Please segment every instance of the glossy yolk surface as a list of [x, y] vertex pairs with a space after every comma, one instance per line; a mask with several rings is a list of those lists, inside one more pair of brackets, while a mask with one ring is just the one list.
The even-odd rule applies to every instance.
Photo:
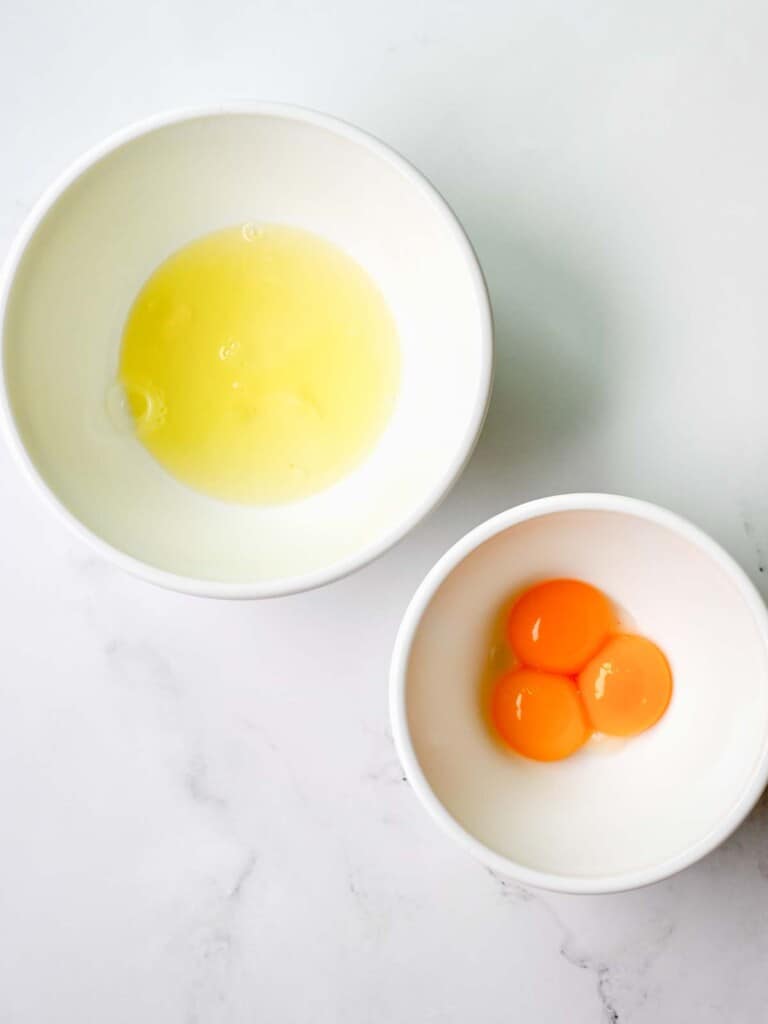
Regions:
[[665, 657], [658, 647], [649, 640], [640, 636], [621, 634], [611, 638], [579, 674], [578, 683], [588, 715], [595, 730], [615, 736], [630, 736], [648, 729], [658, 721], [666, 710], [671, 696], [672, 680], [670, 669]]
[[511, 609], [507, 622], [507, 638], [517, 657], [525, 665], [550, 672], [570, 674], [577, 673], [597, 651], [613, 627], [614, 622], [610, 604], [604, 595], [594, 587], [576, 580], [552, 580], [530, 588], [516, 602]]
[[504, 674], [496, 684], [491, 697], [491, 717], [496, 729], [504, 741], [522, 755], [540, 761], [553, 761], [565, 758], [581, 747], [590, 734], [589, 724], [578, 692], [573, 682], [566, 677], [527, 669], [519, 669]]

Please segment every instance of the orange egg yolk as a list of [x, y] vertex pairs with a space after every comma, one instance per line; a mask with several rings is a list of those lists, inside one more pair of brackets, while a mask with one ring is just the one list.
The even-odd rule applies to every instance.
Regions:
[[588, 584], [575, 580], [552, 580], [528, 589], [512, 606], [507, 622], [507, 638], [521, 664], [548, 672], [571, 674], [578, 672], [599, 649], [615, 625], [610, 603], [601, 592]]
[[669, 703], [672, 689], [672, 677], [666, 658], [656, 645], [642, 636], [620, 634], [611, 638], [579, 674], [578, 683], [589, 718], [595, 731], [618, 736], [631, 736], [650, 728], [661, 718]]
[[507, 673], [498, 680], [492, 693], [490, 710], [493, 723], [503, 740], [522, 755], [540, 761], [556, 761], [567, 757], [581, 747], [590, 735], [590, 728], [578, 690], [572, 681], [563, 676], [527, 669], [519, 669]]

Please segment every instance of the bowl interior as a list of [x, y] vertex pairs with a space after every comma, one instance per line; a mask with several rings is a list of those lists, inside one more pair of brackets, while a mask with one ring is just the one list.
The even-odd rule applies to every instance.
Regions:
[[[728, 569], [706, 547], [668, 527], [636, 515], [609, 511], [576, 510], [538, 516], [503, 530], [480, 545], [453, 569], [431, 599], [417, 628], [407, 668], [405, 697], [407, 722], [414, 753], [429, 787], [455, 821], [489, 850], [524, 868], [563, 877], [590, 879], [642, 871], [680, 857], [710, 836], [745, 796], [764, 755], [768, 730], [768, 687], [765, 643], [756, 612]], [[631, 740], [593, 739], [575, 756], [558, 763], [539, 764], [503, 750], [491, 741], [480, 711], [478, 678], [486, 655], [490, 622], [502, 602], [515, 590], [538, 580], [560, 576], [582, 578], [605, 590], [630, 624], [660, 645], [669, 658], [674, 677], [674, 695], [667, 713], [653, 729]]]
[[[43, 480], [72, 514], [103, 540], [147, 564], [184, 576], [228, 582], [276, 580], [325, 569], [397, 532], [414, 511], [436, 497], [470, 446], [482, 415], [489, 374], [487, 307], [479, 271], [461, 232], [431, 188], [386, 149], [335, 123], [291, 113], [233, 113], [195, 117], [157, 127], [108, 151], [61, 193], [33, 232], [12, 282], [4, 322], [4, 371], [12, 416], [26, 451]], [[292, 505], [259, 508], [228, 505], [197, 494], [169, 476], [134, 438], [119, 434], [107, 414], [107, 395], [115, 374], [123, 322], [138, 291], [153, 269], [174, 250], [208, 231], [249, 221], [290, 224], [320, 233], [356, 258], [378, 283], [397, 321], [402, 349], [402, 380], [396, 411], [375, 451], [356, 472], [322, 494]]]

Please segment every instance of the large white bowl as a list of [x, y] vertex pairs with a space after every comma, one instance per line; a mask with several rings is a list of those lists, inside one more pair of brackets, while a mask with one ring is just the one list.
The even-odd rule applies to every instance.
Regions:
[[[607, 495], [571, 495], [544, 499], [507, 511], [476, 528], [448, 551], [424, 580], [407, 610], [396, 643], [391, 670], [391, 712], [396, 745], [408, 778], [421, 801], [445, 831], [492, 869], [539, 887], [582, 893], [618, 891], [654, 882], [696, 861], [725, 839], [753, 807], [768, 779], [768, 615], [758, 593], [738, 565], [706, 535], [674, 514], [637, 500]], [[601, 587], [640, 631], [658, 643], [670, 659], [675, 687], [667, 713], [652, 730], [629, 740], [592, 741], [572, 758], [548, 765], [505, 752], [491, 741], [479, 710], [478, 681], [487, 650], [490, 621], [506, 597], [522, 585], [553, 577], [578, 577]]]
[[[464, 468], [483, 423], [491, 385], [492, 335], [489, 303], [480, 268], [465, 234], [444, 201], [418, 172], [389, 148], [354, 127], [306, 110], [258, 104], [177, 113], [140, 124], [112, 138], [79, 160], [43, 197], [26, 222], [9, 255], [0, 290], [0, 320], [3, 332], [1, 405], [11, 447], [40, 492], [74, 529], [113, 561], [151, 581], [191, 593], [232, 597], [271, 597], [320, 585], [360, 567], [395, 543], [441, 499]], [[115, 376], [122, 325], [134, 298], [151, 271], [173, 251], [210, 230], [249, 221], [286, 223], [315, 231], [342, 247], [366, 268], [380, 287], [397, 321], [402, 349], [402, 381], [395, 413], [376, 449], [359, 469], [334, 487], [307, 500], [278, 507], [245, 507], [214, 501], [174, 481], [135, 439], [116, 431], [108, 415], [108, 391]]]

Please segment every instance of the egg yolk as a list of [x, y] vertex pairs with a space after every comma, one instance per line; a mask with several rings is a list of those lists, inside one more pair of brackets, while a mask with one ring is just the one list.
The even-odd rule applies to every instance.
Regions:
[[655, 644], [641, 636], [620, 634], [612, 637], [579, 674], [578, 683], [589, 718], [595, 731], [618, 736], [631, 736], [652, 727], [665, 712], [671, 697], [672, 683], [670, 668], [663, 654]]
[[572, 674], [578, 672], [602, 645], [614, 625], [614, 620], [609, 602], [599, 590], [580, 580], [550, 580], [525, 591], [512, 607], [507, 622], [507, 638], [515, 654], [524, 665], [549, 672]]
[[571, 680], [563, 676], [527, 669], [519, 669], [507, 673], [499, 679], [492, 694], [490, 711], [493, 722], [502, 739], [519, 753], [529, 758], [540, 761], [554, 761], [568, 757], [584, 744], [590, 734], [590, 727], [577, 688]]

